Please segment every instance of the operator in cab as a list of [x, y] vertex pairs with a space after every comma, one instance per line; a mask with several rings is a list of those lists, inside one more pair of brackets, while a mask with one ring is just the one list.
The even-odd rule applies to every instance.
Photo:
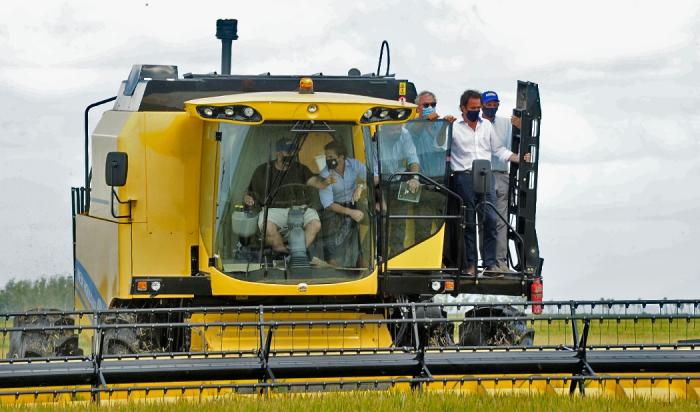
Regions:
[[[299, 163], [294, 157], [294, 143], [291, 139], [281, 138], [276, 143], [275, 147], [276, 159], [260, 165], [254, 170], [247, 192], [244, 196], [244, 204], [248, 207], [263, 206], [264, 202], [268, 202], [268, 211], [265, 243], [278, 253], [285, 253], [289, 252], [284, 240], [288, 230], [288, 216], [291, 206], [306, 206], [303, 217], [303, 225], [307, 250], [314, 241], [321, 228], [321, 223], [317, 211], [310, 207], [310, 200], [307, 195], [309, 191], [304, 189], [305, 185], [312, 186], [318, 189], [324, 187], [308, 167]], [[264, 214], [260, 213], [258, 220], [258, 226], [262, 232]]]

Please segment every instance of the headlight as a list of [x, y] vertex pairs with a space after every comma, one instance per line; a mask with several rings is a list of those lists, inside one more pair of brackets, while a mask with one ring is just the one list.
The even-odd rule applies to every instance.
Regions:
[[243, 112], [244, 116], [249, 118], [253, 117], [256, 112], [255, 111], [253, 108], [247, 106], [243, 108]]
[[366, 111], [362, 116], [360, 120], [361, 123], [371, 123], [389, 121], [403, 120], [407, 119], [409, 114], [410, 114], [410, 110], [402, 108], [375, 107]]
[[235, 105], [233, 106], [225, 106], [221, 107], [209, 106], [198, 106], [196, 109], [199, 115], [206, 119], [220, 119], [249, 122], [258, 122], [262, 120], [262, 117], [253, 107], [240, 105]]
[[216, 109], [213, 107], [205, 106], [203, 107], [198, 107], [198, 110], [200, 114], [204, 117], [208, 117], [209, 118], [214, 117], [216, 113]]

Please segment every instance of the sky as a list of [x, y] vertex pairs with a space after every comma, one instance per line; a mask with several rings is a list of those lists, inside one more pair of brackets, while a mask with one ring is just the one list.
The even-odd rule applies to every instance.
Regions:
[[[181, 73], [206, 73], [220, 70], [220, 43], [214, 38], [216, 18], [237, 18], [239, 38], [233, 45], [232, 72], [242, 74], [269, 72], [276, 74], [344, 74], [353, 66], [365, 73], [376, 71], [380, 42], [386, 38], [391, 45], [391, 72], [437, 94], [439, 114], [458, 114], [458, 96], [467, 88], [496, 90], [501, 97], [500, 115], [508, 115], [515, 103], [516, 80], [528, 80], [539, 84], [543, 113], [541, 135], [537, 228], [544, 265], [545, 299], [616, 298], [700, 298], [700, 269], [694, 258], [700, 245], [700, 7], [697, 1], [675, 1], [668, 8], [654, 1], [418, 1], [258, 1], [251, 3], [209, 0], [206, 5], [164, 0], [121, 1], [41, 1], [7, 2], [0, 17], [0, 234], [0, 286], [8, 280], [72, 273], [71, 252], [70, 187], [82, 185], [82, 115], [87, 104], [114, 95], [134, 64], [175, 64]], [[99, 111], [91, 119], [93, 127], [99, 117]]]

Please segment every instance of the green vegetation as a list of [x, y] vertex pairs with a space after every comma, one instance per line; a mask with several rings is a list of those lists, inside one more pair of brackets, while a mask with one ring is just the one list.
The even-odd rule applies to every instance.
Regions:
[[[588, 336], [588, 345], [650, 344], [674, 344], [681, 340], [700, 339], [700, 320], [694, 319], [676, 319], [672, 321], [668, 319], [658, 319], [654, 321], [647, 319], [636, 320], [630, 319], [607, 319], [602, 321], [595, 319], [591, 321]], [[561, 344], [572, 345], [573, 339], [572, 322], [561, 320], [545, 321], [537, 320], [528, 323], [528, 327], [535, 329], [535, 345], [557, 345]], [[577, 327], [580, 335], [583, 330], [583, 322], [577, 321]]]
[[37, 308], [69, 310], [73, 308], [73, 279], [69, 276], [52, 276], [42, 278], [35, 280], [17, 280], [13, 279], [7, 282], [2, 290], [0, 290], [0, 313], [19, 311], [24, 311]]
[[[565, 396], [476, 395], [453, 393], [419, 392], [409, 393], [387, 392], [355, 392], [326, 394], [277, 396], [270, 398], [251, 396], [240, 396], [212, 401], [195, 402], [185, 401], [173, 403], [156, 402], [141, 404], [128, 403], [112, 406], [84, 405], [15, 407], [11, 410], [43, 411], [118, 411], [153, 412], [167, 410], [172, 412], [197, 410], [201, 412], [246, 411], [284, 412], [289, 411], [370, 411], [375, 412], [392, 411], [496, 411], [500, 410], [521, 411], [574, 411], [578, 412], [595, 411], [620, 411], [624, 412], [641, 411], [683, 411], [700, 410], [700, 403], [682, 400], [670, 402], [644, 399], [636, 399], [632, 400], [595, 397], [582, 398]], [[0, 407], [0, 411], [11, 409], [7, 407]]]

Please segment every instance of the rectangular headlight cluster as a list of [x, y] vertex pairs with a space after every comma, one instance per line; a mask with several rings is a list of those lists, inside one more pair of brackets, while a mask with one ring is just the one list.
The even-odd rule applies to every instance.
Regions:
[[395, 108], [375, 107], [367, 110], [362, 116], [359, 123], [371, 123], [387, 121], [398, 121], [405, 120], [409, 117], [411, 110], [407, 108]]
[[219, 119], [240, 121], [249, 122], [258, 122], [262, 120], [261, 115], [253, 108], [249, 106], [238, 105], [228, 106], [211, 106], [203, 105], [196, 108], [199, 115], [206, 119]]

